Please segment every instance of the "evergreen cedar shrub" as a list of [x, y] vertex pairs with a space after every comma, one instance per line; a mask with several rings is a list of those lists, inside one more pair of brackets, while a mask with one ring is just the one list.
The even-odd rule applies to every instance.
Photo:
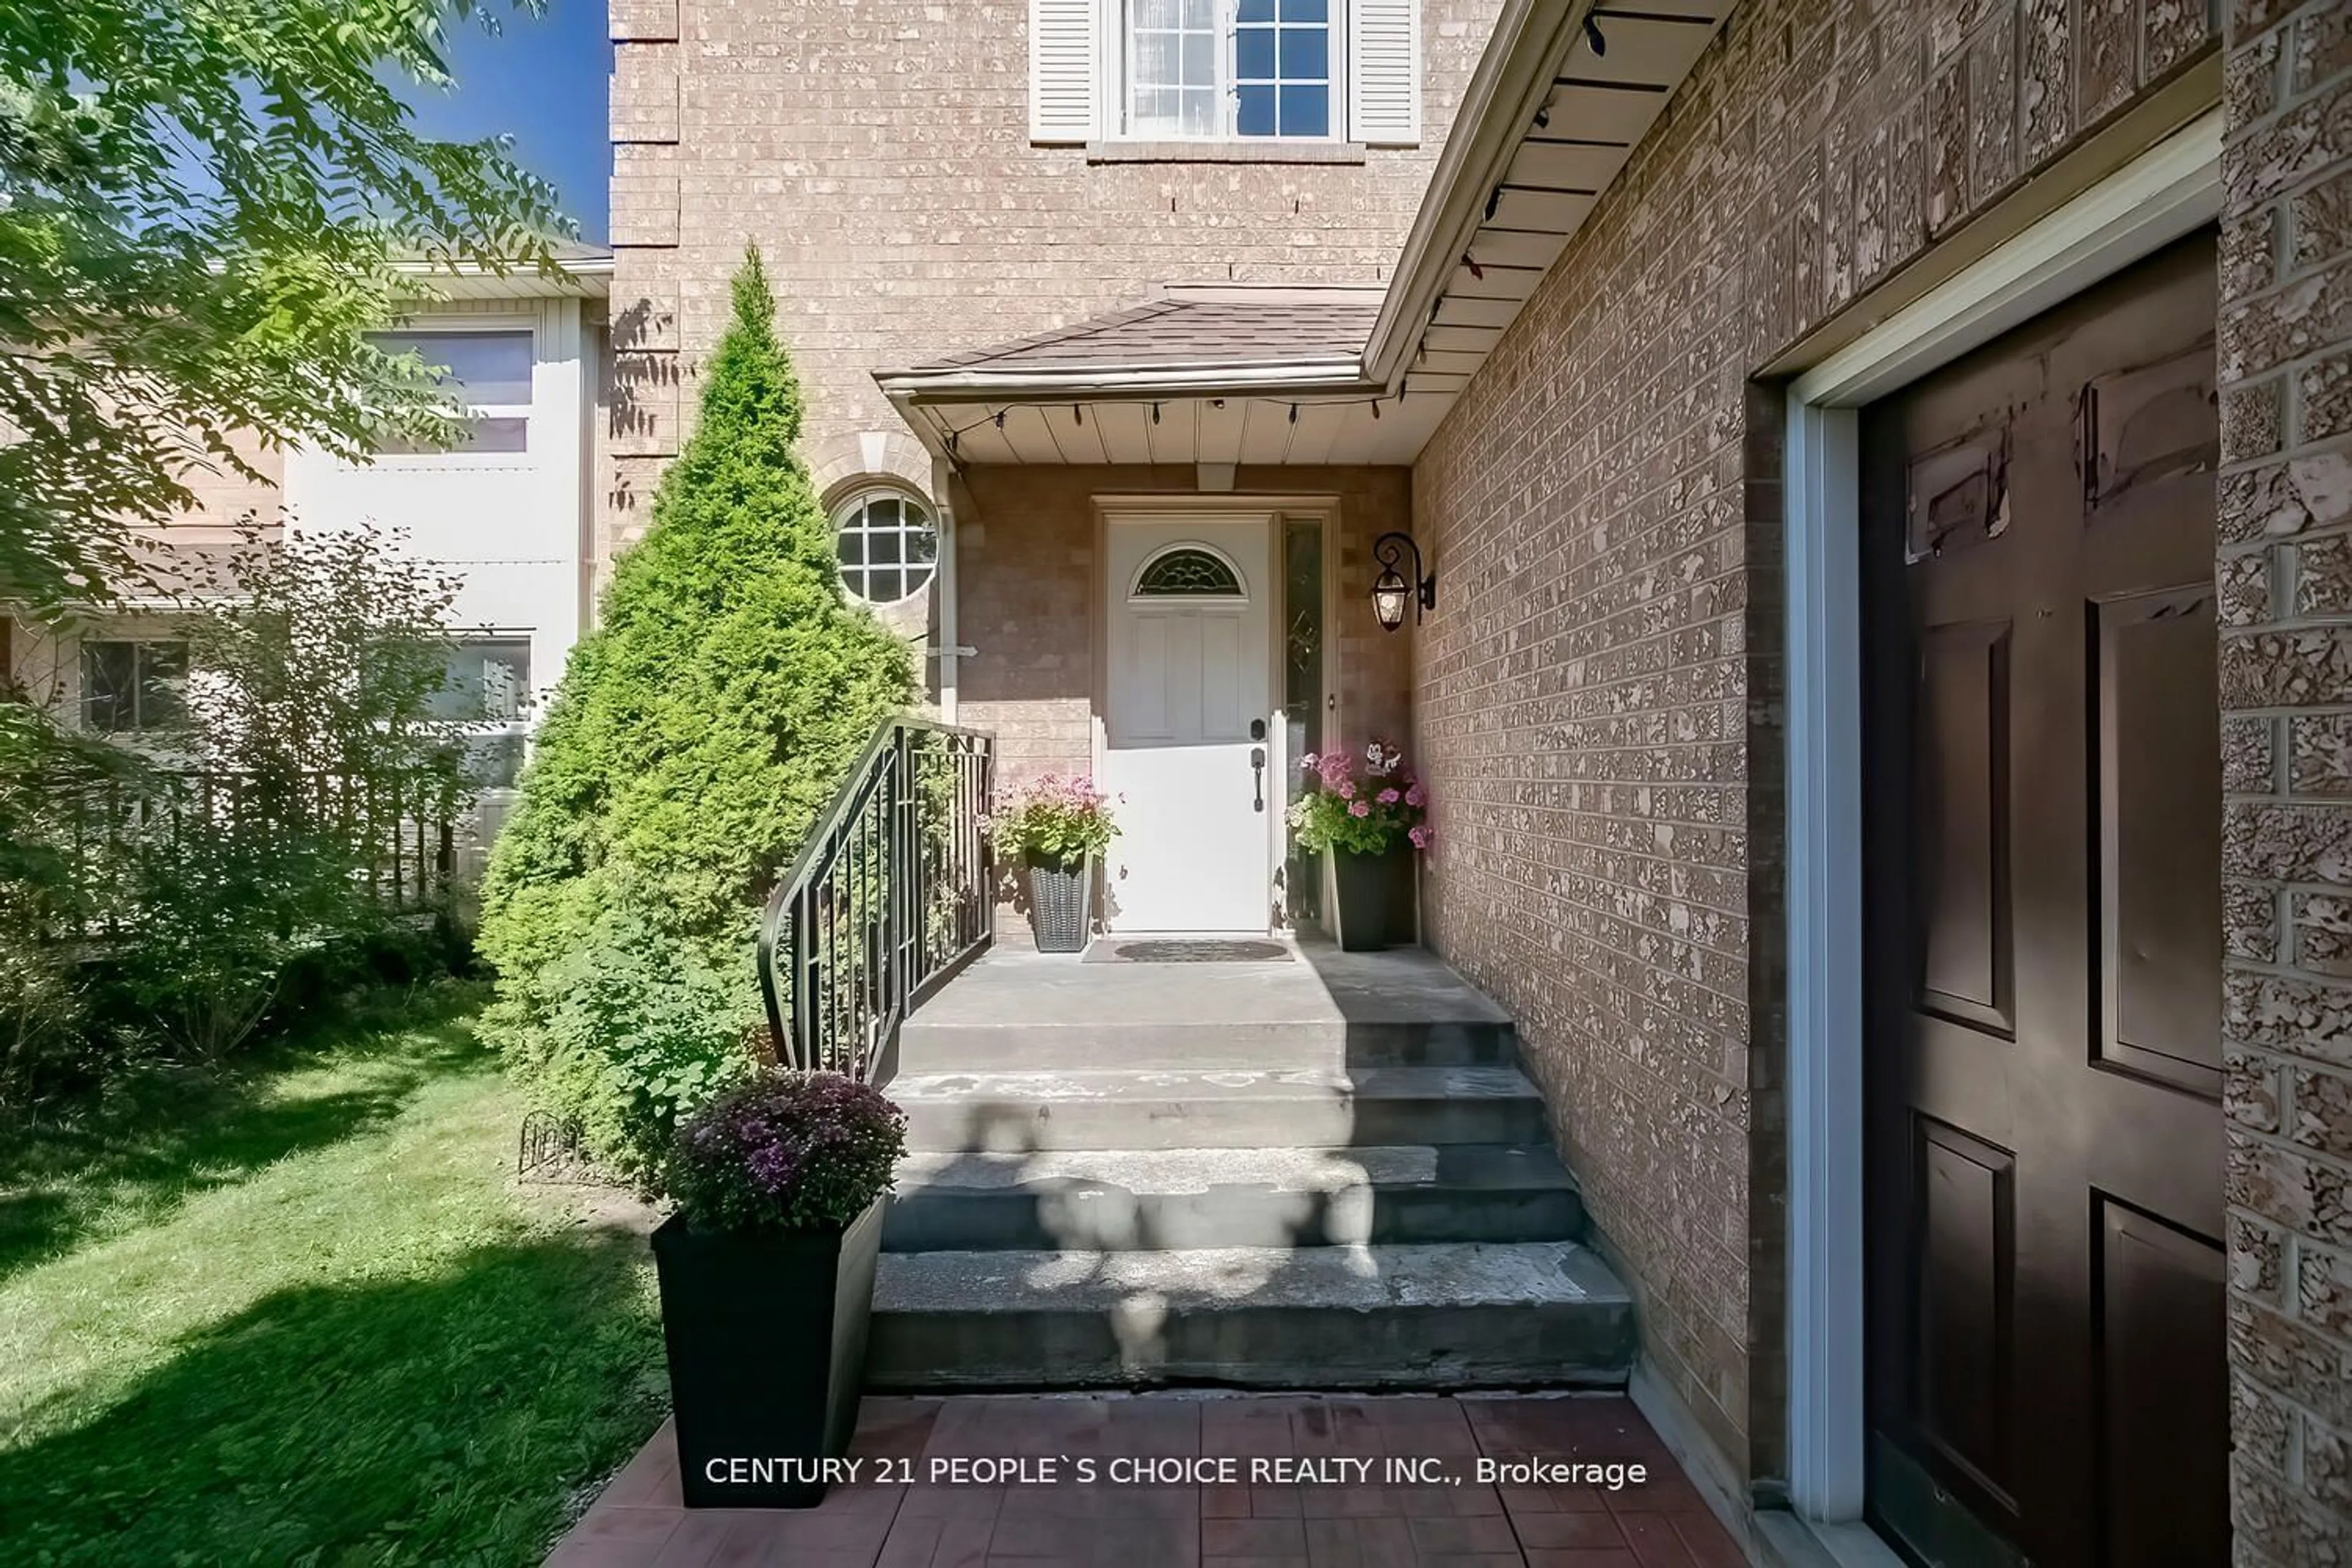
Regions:
[[802, 425], [801, 390], [773, 327], [774, 303], [755, 251], [733, 281], [733, 320], [706, 369], [698, 424], [655, 491], [647, 534], [618, 561], [597, 628], [575, 647], [486, 875], [479, 950], [500, 975], [490, 1030], [541, 1106], [580, 1118], [597, 1155], [626, 1176], [655, 1177], [678, 1116], [750, 1071], [761, 1026], [753, 957], [760, 908], [877, 725], [911, 700], [915, 682], [906, 645], [841, 593], [832, 529], [795, 447]]
[[681, 1123], [667, 1171], [667, 1187], [692, 1227], [704, 1230], [754, 1233], [845, 1227], [889, 1187], [895, 1164], [906, 1151], [905, 1114], [877, 1089], [841, 1074], [769, 1070], [709, 1101]]

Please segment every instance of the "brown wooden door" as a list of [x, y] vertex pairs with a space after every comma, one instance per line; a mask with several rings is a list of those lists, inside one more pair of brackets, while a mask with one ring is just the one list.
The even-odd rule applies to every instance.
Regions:
[[1872, 1511], [1922, 1562], [2161, 1568], [2226, 1563], [2219, 760], [2214, 575], [2214, 252], [2194, 237], [1862, 416], [1866, 760], [1866, 1062]]

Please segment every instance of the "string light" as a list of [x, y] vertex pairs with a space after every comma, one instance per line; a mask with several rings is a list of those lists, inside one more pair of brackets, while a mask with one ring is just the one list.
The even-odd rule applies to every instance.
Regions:
[[1593, 16], [1589, 12], [1583, 19], [1583, 31], [1595, 57], [1605, 57], [1607, 50], [1607, 42]]
[[[966, 425], [947, 427], [942, 437], [950, 456], [959, 456], [961, 437], [990, 424], [1002, 432], [1004, 428], [1009, 409], [1001, 409]], [[1365, 397], [1322, 398], [1311, 400], [1315, 406], [1331, 408], [1368, 406], [1374, 420], [1382, 418], [1381, 403], [1393, 400], [1382, 395]], [[1262, 397], [1242, 398], [1243, 403], [1284, 409], [1287, 423], [1297, 423], [1300, 402]], [[1164, 403], [1154, 402], [1150, 404], [1152, 423], [1162, 423]], [[1086, 404], [1074, 403], [1070, 405], [1075, 418], [1083, 425]], [[1213, 407], [1222, 410], [1227, 406], [1228, 399], [1218, 397], [1208, 400]], [[1416, 349], [1416, 363], [1424, 358], [1427, 351], [1425, 343]]]
[[1485, 274], [1483, 268], [1466, 251], [1462, 259], [1464, 265], [1470, 272], [1474, 279], [1483, 280]]

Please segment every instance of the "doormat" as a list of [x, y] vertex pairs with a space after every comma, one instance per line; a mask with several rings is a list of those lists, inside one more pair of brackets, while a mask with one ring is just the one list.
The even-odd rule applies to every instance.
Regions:
[[1284, 943], [1261, 940], [1202, 939], [1171, 939], [1123, 941], [1107, 938], [1094, 941], [1085, 952], [1084, 963], [1218, 963], [1288, 962], [1295, 956]]

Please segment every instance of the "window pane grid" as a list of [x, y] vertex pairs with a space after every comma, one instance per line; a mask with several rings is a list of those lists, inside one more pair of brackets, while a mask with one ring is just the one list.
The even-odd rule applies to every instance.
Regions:
[[853, 502], [837, 519], [837, 556], [844, 586], [855, 596], [875, 605], [894, 604], [927, 588], [936, 569], [938, 535], [927, 513], [919, 504], [897, 496], [877, 494]]
[[1224, 135], [1244, 137], [1327, 137], [1332, 124], [1332, 0], [1129, 0], [1127, 8], [1128, 132], [1136, 136], [1189, 139]]

